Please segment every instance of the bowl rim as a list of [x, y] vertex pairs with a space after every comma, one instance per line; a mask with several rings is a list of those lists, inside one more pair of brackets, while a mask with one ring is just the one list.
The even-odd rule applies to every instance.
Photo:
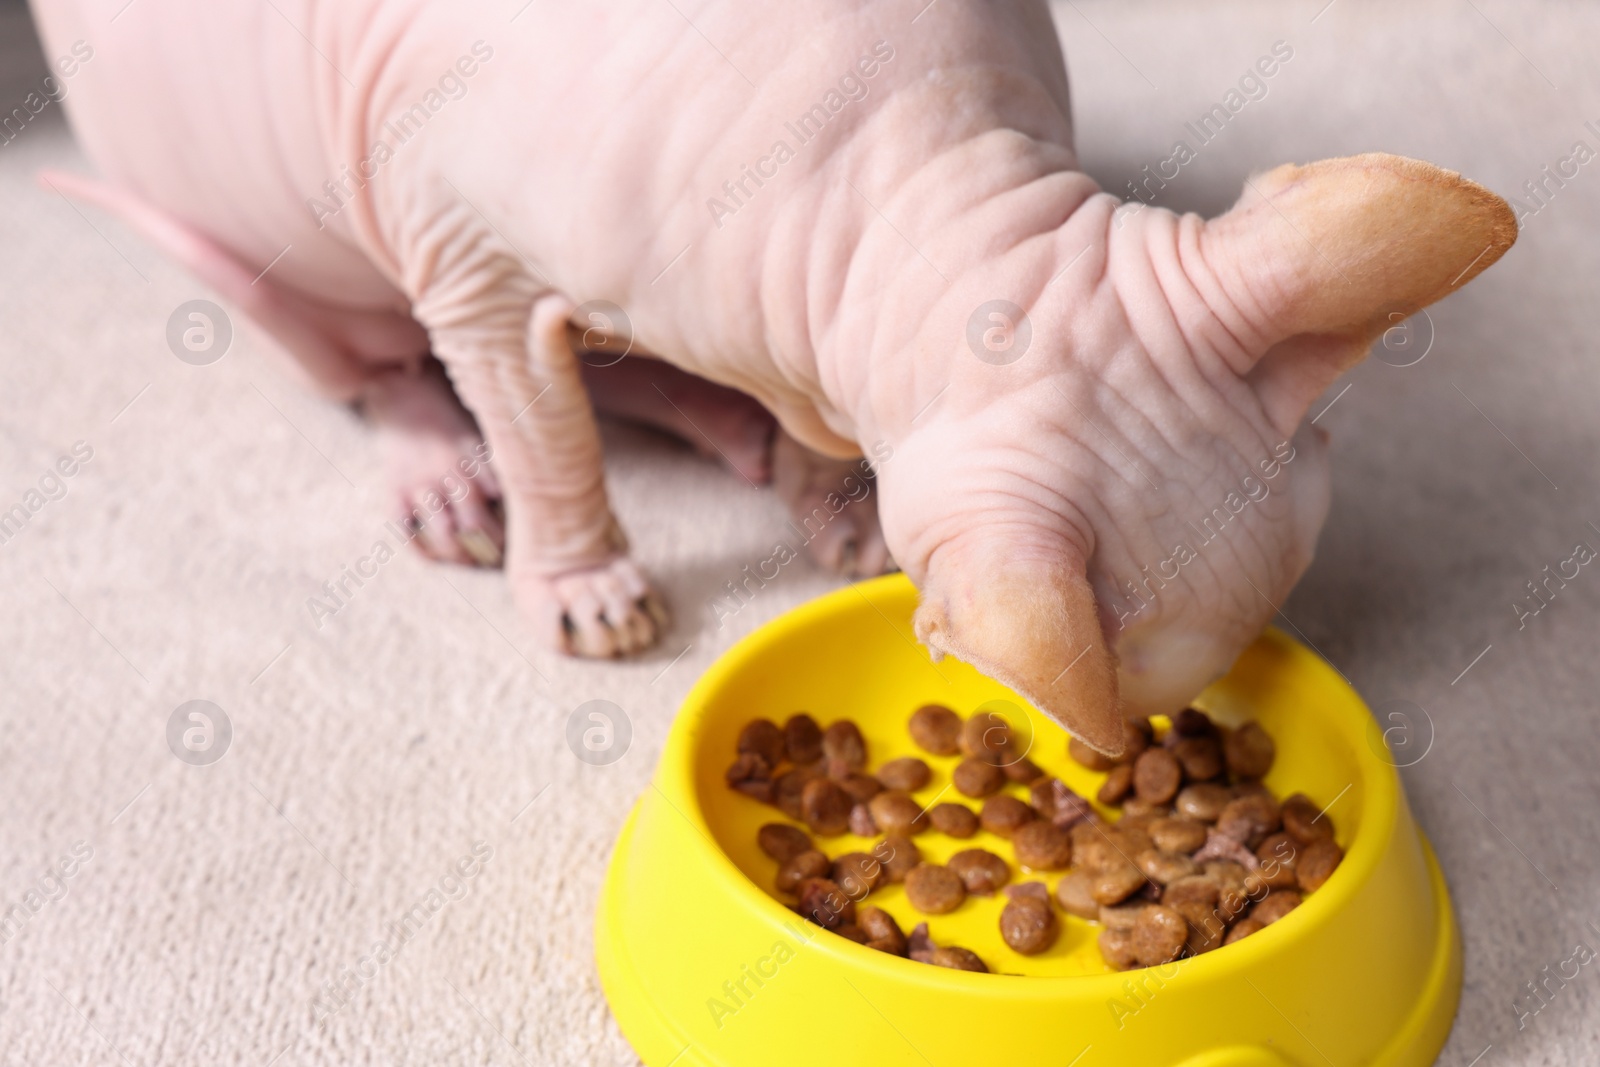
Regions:
[[[862, 946], [843, 937], [819, 938], [826, 929], [801, 917], [752, 880], [721, 847], [701, 807], [695, 784], [695, 757], [701, 722], [711, 699], [746, 661], [780, 643], [793, 630], [814, 625], [846, 609], [878, 608], [870, 593], [898, 595], [916, 591], [904, 574], [895, 573], [843, 586], [804, 603], [758, 626], [720, 655], [687, 692], [670, 729], [650, 788], [696, 831], [684, 845], [695, 853], [685, 859], [706, 863], [718, 879], [729, 883], [734, 902], [751, 908], [775, 930], [786, 928], [839, 965], [884, 974], [895, 981], [963, 990], [970, 995], [1014, 995], [1019, 988], [996, 978], [1027, 979], [1029, 992], [1043, 995], [1088, 992], [1099, 995], [1096, 985], [1119, 989], [1126, 979], [1157, 968], [1079, 975], [1012, 975], [999, 972], [973, 973], [921, 964]], [[1320, 672], [1343, 688], [1350, 708], [1331, 715], [1354, 755], [1361, 777], [1363, 803], [1357, 831], [1333, 877], [1268, 929], [1227, 947], [1226, 956], [1215, 950], [1169, 964], [1207, 976], [1254, 968], [1258, 960], [1292, 950], [1297, 935], [1348, 904], [1375, 871], [1396, 828], [1403, 798], [1397, 767], [1379, 758], [1364, 742], [1354, 711], [1375, 723], [1364, 700], [1347, 679], [1311, 648], [1273, 626], [1256, 638], [1288, 650], [1299, 669]], [[801, 937], [802, 923], [816, 931]]]

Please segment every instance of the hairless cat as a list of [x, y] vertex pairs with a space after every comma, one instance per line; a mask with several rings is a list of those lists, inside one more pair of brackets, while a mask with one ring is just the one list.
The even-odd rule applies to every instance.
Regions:
[[[248, 2], [33, 0], [51, 54], [82, 56], [65, 107], [101, 179], [46, 173], [54, 188], [117, 213], [271, 334], [322, 393], [361, 405], [388, 439], [398, 506], [408, 513], [457, 468], [474, 476], [419, 535], [427, 551], [459, 562], [503, 558], [519, 608], [546, 643], [586, 656], [635, 652], [657, 639], [664, 617], [608, 506], [596, 409], [672, 429], [752, 482], [772, 479], [798, 515], [838, 511], [812, 547], [849, 573], [901, 567], [922, 591], [915, 631], [935, 655], [952, 654], [1009, 685], [1098, 749], [1121, 749], [1121, 716], [1178, 710], [1253, 640], [1308, 565], [1330, 501], [1325, 436], [1301, 423], [1312, 401], [1389, 326], [1467, 283], [1511, 247], [1517, 228], [1506, 203], [1479, 186], [1429, 164], [1378, 153], [1275, 169], [1247, 180], [1239, 204], [1216, 220], [1118, 201], [1082, 172], [1074, 150], [1066, 71], [1048, 9], [1041, 0], [750, 4], [376, 0]], [[877, 491], [837, 510], [837, 487], [870, 455]]]

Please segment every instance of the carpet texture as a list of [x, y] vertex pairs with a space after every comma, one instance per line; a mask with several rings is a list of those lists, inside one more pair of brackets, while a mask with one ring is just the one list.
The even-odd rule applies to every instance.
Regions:
[[[0, 550], [0, 911], [23, 905], [0, 934], [0, 1062], [10, 1065], [636, 1064], [599, 993], [590, 920], [610, 842], [649, 775], [677, 703], [698, 674], [740, 634], [836, 583], [801, 562], [719, 627], [706, 600], [771, 545], [785, 517], [775, 500], [661, 438], [608, 427], [611, 492], [643, 562], [673, 604], [676, 622], [659, 649], [634, 663], [579, 664], [531, 647], [499, 576], [394, 558], [317, 628], [305, 600], [385, 537], [381, 465], [373, 440], [350, 414], [295, 391], [264, 339], [242, 327], [225, 359], [204, 368], [178, 362], [163, 341], [169, 314], [204, 291], [115, 222], [32, 184], [38, 166], [86, 167], [53, 104], [0, 146], [0, 511], [38, 491], [48, 500]], [[1409, 796], [1448, 873], [1465, 936], [1467, 985], [1445, 1066], [1600, 1063], [1600, 965], [1530, 994], [1581, 942], [1600, 948], [1600, 777], [1595, 770], [1600, 571], [1584, 566], [1536, 616], [1513, 608], [1581, 542], [1600, 548], [1595, 301], [1600, 268], [1600, 161], [1532, 199], [1520, 190], [1584, 143], [1600, 150], [1599, 11], [1591, 6], [1486, 0], [1181, 4], [1073, 0], [1055, 10], [1072, 72], [1081, 156], [1106, 187], [1121, 192], [1280, 39], [1294, 56], [1159, 195], [1158, 203], [1209, 212], [1225, 208], [1252, 170], [1381, 148], [1453, 167], [1528, 206], [1521, 242], [1484, 278], [1432, 310], [1432, 349], [1414, 366], [1404, 346], [1355, 370], [1314, 409], [1335, 440], [1335, 502], [1316, 562], [1279, 619], [1340, 667], [1374, 706], [1413, 705]], [[628, 754], [609, 767], [581, 764], [563, 742], [568, 712], [597, 697], [625, 708], [634, 730]], [[209, 768], [182, 764], [167, 747], [168, 716], [190, 699], [214, 700], [232, 721], [231, 749]], [[0, 111], [10, 112], [45, 72], [23, 8], [0, 4]], [[395, 958], [375, 969], [358, 963], [430, 891], [445, 901]], [[318, 1026], [324, 986], [361, 969], [348, 1003]]]

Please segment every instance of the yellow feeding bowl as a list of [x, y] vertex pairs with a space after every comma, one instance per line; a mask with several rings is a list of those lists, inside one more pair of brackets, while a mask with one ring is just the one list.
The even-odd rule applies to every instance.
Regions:
[[[1420, 1067], [1433, 1062], [1448, 1033], [1461, 989], [1459, 943], [1445, 885], [1364, 704], [1327, 664], [1288, 637], [1270, 631], [1195, 703], [1224, 725], [1257, 719], [1277, 741], [1277, 760], [1265, 783], [1280, 797], [1301, 791], [1326, 809], [1347, 856], [1327, 883], [1281, 920], [1233, 945], [1162, 967], [1118, 973], [1105, 966], [1095, 945], [1100, 926], [1061, 913], [1062, 933], [1052, 950], [1027, 958], [1006, 947], [997, 928], [1004, 897], [970, 897], [950, 915], [923, 917], [910, 908], [900, 884], [874, 891], [866, 901], [892, 913], [906, 931], [926, 918], [935, 942], [973, 949], [995, 974], [942, 969], [868, 949], [801, 919], [772, 894], [776, 865], [756, 845], [757, 829], [782, 814], [728, 788], [723, 779], [742, 727], [757, 716], [779, 721], [802, 709], [823, 723], [851, 717], [867, 737], [870, 766], [914, 751], [905, 724], [918, 705], [937, 702], [968, 715], [989, 701], [1032, 740], [1030, 759], [1089, 797], [1103, 777], [1066, 759], [1066, 733], [1003, 686], [952, 660], [933, 664], [910, 630], [916, 592], [905, 578], [892, 576], [837, 591], [778, 618], [734, 647], [696, 684], [674, 724], [654, 780], [634, 809], [615, 847], [600, 902], [596, 933], [599, 973], [619, 1025], [649, 1067], [781, 1067], [819, 1064], [930, 1067], [1016, 1065], [1168, 1067]], [[985, 847], [1014, 863], [1010, 844], [984, 832], [961, 842], [930, 830], [915, 839], [924, 856], [940, 863], [962, 848]], [[919, 753], [935, 772], [917, 800], [961, 799], [947, 789], [955, 760]], [[817, 841], [830, 856], [870, 848], [870, 840], [845, 835]], [[1060, 875], [1016, 871], [1014, 879], [1056, 882]]]

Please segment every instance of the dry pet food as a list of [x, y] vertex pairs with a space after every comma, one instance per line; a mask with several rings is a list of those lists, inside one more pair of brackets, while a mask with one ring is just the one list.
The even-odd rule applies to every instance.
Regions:
[[799, 854], [813, 848], [812, 841], [807, 834], [795, 827], [779, 823], [767, 823], [758, 830], [758, 846], [770, 857], [782, 864]]
[[912, 907], [925, 914], [944, 914], [952, 911], [962, 903], [966, 896], [966, 887], [961, 877], [948, 867], [924, 863], [914, 869], [906, 876], [905, 883], [906, 896]]
[[859, 728], [851, 720], [840, 720], [831, 724], [824, 733], [822, 741], [824, 757], [831, 762], [837, 761], [851, 770], [860, 770], [866, 765], [866, 745]]
[[857, 924], [867, 938], [865, 945], [895, 955], [904, 956], [907, 951], [907, 938], [894, 918], [887, 912], [874, 906], [866, 906], [858, 909]]
[[1027, 804], [1008, 794], [998, 794], [988, 798], [982, 806], [979, 817], [982, 829], [1002, 837], [1010, 838], [1025, 825], [1037, 818], [1034, 810]]
[[967, 849], [956, 853], [951, 857], [948, 868], [958, 876], [968, 893], [986, 896], [991, 895], [1009, 881], [1011, 872], [1004, 859], [984, 849]]
[[804, 713], [799, 713], [789, 717], [783, 728], [785, 751], [789, 761], [798, 766], [813, 764], [823, 758], [822, 730], [812, 717]]
[[970, 838], [979, 830], [979, 818], [965, 805], [947, 802], [936, 805], [927, 811], [929, 819], [935, 830], [948, 836], [960, 839]]
[[1030, 822], [1017, 829], [1012, 840], [1018, 863], [1024, 867], [1039, 871], [1064, 870], [1070, 865], [1072, 856], [1072, 841], [1069, 833], [1052, 823], [1041, 821]]
[[925, 751], [938, 756], [951, 756], [959, 753], [963, 721], [954, 711], [942, 705], [930, 704], [919, 708], [910, 718], [909, 731], [913, 741]]
[[[917, 755], [895, 754], [872, 769], [868, 747], [858, 724], [841, 718], [824, 729], [808, 713], [795, 713], [783, 723], [756, 718], [741, 729], [725, 778], [730, 788], [782, 812], [791, 822], [765, 822], [756, 834], [760, 850], [778, 866], [773, 885], [803, 917], [864, 946], [926, 964], [983, 973], [991, 967], [969, 948], [936, 944], [925, 921], [907, 935], [889, 912], [866, 901], [887, 886], [903, 883], [905, 900], [918, 913], [944, 916], [975, 897], [972, 907], [993, 907], [1004, 945], [1024, 957], [1047, 952], [1062, 936], [1060, 913], [1100, 925], [1097, 942], [1104, 961], [1115, 969], [1156, 966], [1230, 945], [1285, 918], [1333, 875], [1343, 858], [1332, 820], [1312, 799], [1298, 793], [1281, 800], [1263, 783], [1277, 759], [1275, 742], [1256, 722], [1228, 730], [1193, 707], [1177, 714], [1162, 736], [1146, 720], [1125, 723], [1126, 752], [1113, 760], [1074, 739], [1067, 755], [1104, 776], [1094, 795], [1102, 806], [1122, 809], [1115, 822], [1036, 762], [1004, 716], [985, 710], [964, 719], [949, 707], [928, 703], [909, 716], [909, 737], [923, 752], [947, 761], [933, 765]], [[1005, 842], [1010, 858], [981, 847], [959, 849], [945, 865], [928, 861], [911, 838], [929, 831], [963, 841], [984, 832]], [[948, 800], [926, 809], [911, 795], [931, 786], [982, 801], [980, 810]], [[847, 832], [865, 842], [831, 857], [813, 841]], [[1011, 885], [1014, 864], [1037, 879]], [[1004, 891], [1003, 903], [984, 901]]]
[[1058, 938], [1060, 930], [1059, 922], [1047, 898], [1040, 900], [1032, 896], [1019, 896], [1010, 900], [1002, 910], [999, 922], [1003, 940], [1014, 950], [1024, 955], [1035, 955], [1050, 948]]
[[967, 949], [953, 946], [934, 949], [927, 961], [933, 965], [953, 969], [983, 973], [987, 973], [988, 969], [979, 956]]
[[1003, 772], [998, 766], [978, 758], [968, 757], [958, 764], [952, 774], [952, 782], [957, 791], [970, 798], [982, 798], [990, 796], [1004, 787], [1007, 781]]
[[885, 791], [873, 797], [868, 804], [872, 818], [881, 832], [891, 835], [910, 836], [921, 832], [927, 827], [927, 817], [922, 807], [912, 798], [906, 794], [894, 791]]
[[877, 769], [875, 777], [885, 788], [907, 792], [914, 792], [926, 786], [931, 778], [930, 767], [922, 760], [915, 757], [901, 757], [887, 762]]
[[777, 889], [783, 893], [791, 893], [806, 879], [824, 877], [830, 872], [832, 864], [827, 855], [818, 850], [810, 849], [792, 857], [781, 865], [775, 881]]
[[889, 883], [896, 884], [904, 882], [906, 877], [921, 861], [920, 850], [910, 838], [903, 836], [891, 835], [885, 837], [873, 848], [872, 853], [883, 866], [886, 879]]
[[854, 802], [851, 797], [840, 785], [828, 778], [815, 778], [805, 784], [801, 798], [801, 816], [813, 833], [822, 836], [836, 836], [848, 829], [849, 814]]

